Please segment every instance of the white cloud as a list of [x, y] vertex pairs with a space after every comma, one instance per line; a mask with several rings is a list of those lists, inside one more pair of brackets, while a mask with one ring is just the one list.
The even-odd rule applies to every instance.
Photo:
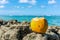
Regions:
[[20, 3], [27, 3], [29, 1], [27, 0], [19, 0]]
[[19, 0], [19, 3], [26, 3], [34, 5], [36, 4], [36, 0]]
[[13, 6], [16, 8], [32, 8], [32, 6], [25, 6], [27, 7], [21, 6]]
[[31, 2], [30, 0], [30, 4], [35, 5], [36, 4], [36, 0], [32, 0]]
[[2, 6], [1, 4], [0, 8], [4, 8], [3, 4]]
[[0, 0], [0, 4], [7, 4], [9, 2], [6, 0]]
[[48, 3], [49, 4], [55, 4], [56, 2], [56, 0], [49, 0]]

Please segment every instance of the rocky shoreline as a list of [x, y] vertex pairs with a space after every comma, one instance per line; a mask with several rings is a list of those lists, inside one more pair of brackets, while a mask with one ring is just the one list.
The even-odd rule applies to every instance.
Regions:
[[60, 26], [49, 26], [45, 34], [41, 34], [30, 31], [32, 30], [28, 27], [30, 26], [30, 22], [22, 21], [24, 22], [19, 22], [16, 20], [12, 20], [6, 21], [0, 20], [0, 40], [60, 40]]

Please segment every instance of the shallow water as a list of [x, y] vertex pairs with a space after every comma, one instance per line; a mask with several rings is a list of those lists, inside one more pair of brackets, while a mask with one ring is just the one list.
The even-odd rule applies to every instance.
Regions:
[[[39, 17], [43, 17], [41, 16], [0, 16], [0, 19], [6, 20], [6, 21], [14, 19], [18, 20], [19, 22], [26, 21], [30, 22], [32, 18]], [[44, 16], [47, 20], [48, 22], [49, 27], [50, 26], [54, 26], [55, 25], [56, 26], [60, 26], [60, 16]]]

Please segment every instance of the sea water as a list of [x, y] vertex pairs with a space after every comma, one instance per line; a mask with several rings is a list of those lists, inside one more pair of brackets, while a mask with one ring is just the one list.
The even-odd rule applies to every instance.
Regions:
[[7, 21], [10, 20], [18, 20], [20, 22], [25, 21], [30, 22], [32, 18], [39, 17], [45, 17], [47, 19], [48, 23], [49, 26], [53, 26], [52, 25], [56, 26], [60, 26], [60, 16], [0, 16], [0, 19]]

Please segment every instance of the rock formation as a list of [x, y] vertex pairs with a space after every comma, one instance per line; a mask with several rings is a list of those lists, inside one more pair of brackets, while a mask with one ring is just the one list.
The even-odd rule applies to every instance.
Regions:
[[[1, 20], [0, 23], [1, 21], [0, 26], [0, 40], [60, 40], [59, 37], [60, 39], [60, 27], [58, 26], [49, 26], [45, 34], [43, 34], [32, 32], [30, 28], [29, 29], [30, 23], [28, 22], [19, 22], [16, 20], [12, 20], [14, 21], [9, 22], [11, 21], [5, 21], [7, 22], [4, 21], [2, 22]], [[4, 26], [3, 23], [3, 22], [4, 22], [5, 22]], [[2, 23], [2, 24], [1, 25], [1, 23]]]

